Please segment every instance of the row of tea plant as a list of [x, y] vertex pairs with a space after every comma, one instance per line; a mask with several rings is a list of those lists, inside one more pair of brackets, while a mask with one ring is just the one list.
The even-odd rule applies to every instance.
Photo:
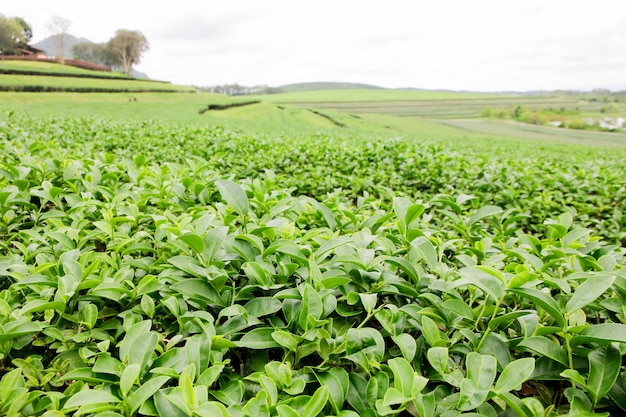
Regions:
[[626, 279], [624, 240], [625, 181], [619, 152], [580, 149], [559, 155], [557, 148], [482, 141], [466, 143], [446, 139], [378, 138], [355, 134], [239, 132], [221, 128], [17, 117], [10, 115], [0, 126], [0, 415], [197, 416], [515, 416], [608, 416], [626, 412], [626, 371], [623, 361], [626, 344]]

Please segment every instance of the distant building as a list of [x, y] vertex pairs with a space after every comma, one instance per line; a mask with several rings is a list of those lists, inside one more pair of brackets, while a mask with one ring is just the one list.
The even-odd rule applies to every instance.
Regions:
[[46, 57], [46, 53], [44, 50], [34, 47], [30, 45], [19, 45], [15, 54], [15, 55], [27, 57]]

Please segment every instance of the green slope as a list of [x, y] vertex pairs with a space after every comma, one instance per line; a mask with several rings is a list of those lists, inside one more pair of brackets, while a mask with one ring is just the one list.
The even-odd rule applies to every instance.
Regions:
[[190, 87], [173, 85], [166, 83], [157, 83], [150, 81], [143, 81], [131, 79], [127, 80], [111, 79], [102, 79], [37, 75], [0, 74], [0, 89], [7, 91], [81, 91], [89, 92], [98, 91], [125, 91], [132, 92], [155, 91], [163, 92], [172, 91], [186, 91], [191, 92], [195, 90]]
[[194, 87], [173, 85], [167, 82], [161, 82], [149, 80], [142, 80], [126, 77], [119, 73], [115, 73], [87, 70], [66, 65], [44, 62], [22, 61], [6, 61], [0, 65], [0, 91], [39, 92], [64, 91], [87, 92], [176, 92], [195, 92]]
[[62, 65], [57, 63], [41, 61], [13, 60], [0, 62], [0, 73], [19, 73], [30, 74], [34, 73], [39, 75], [56, 74], [67, 76], [71, 76], [100, 78], [104, 77], [111, 78], [121, 78], [132, 79], [124, 74], [119, 72], [114, 72], [100, 71], [81, 68], [70, 65]]
[[[83, 78], [12, 75], [0, 75], [0, 86], [21, 86], [33, 84], [52, 89], [78, 89], [101, 88], [109, 93], [48, 92], [44, 93], [0, 92], [0, 111], [12, 111], [25, 114], [88, 118], [172, 122], [202, 126], [213, 125], [259, 129], [267, 131], [314, 131], [375, 134], [386, 137], [405, 136], [425, 138], [474, 140], [479, 137], [497, 141], [535, 141], [539, 143], [576, 144], [604, 147], [626, 147], [626, 135], [580, 131], [479, 119], [469, 120], [486, 104], [509, 106], [519, 103], [539, 106], [580, 105], [581, 110], [598, 103], [581, 104], [571, 101], [577, 98], [553, 96], [515, 96], [427, 91], [369, 90], [365, 89], [316, 91], [232, 98], [224, 95], [201, 93], [188, 94], [192, 88], [148, 81], [91, 79]], [[212, 104], [224, 105], [260, 100], [257, 104], [200, 113]], [[170, 93], [156, 93], [153, 86], [172, 88]], [[109, 94], [123, 90], [147, 91], [140, 94], [133, 92]]]

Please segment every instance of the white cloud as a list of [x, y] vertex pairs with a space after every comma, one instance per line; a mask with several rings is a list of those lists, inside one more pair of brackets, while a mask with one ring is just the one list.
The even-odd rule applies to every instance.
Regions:
[[376, 0], [322, 0], [306, 3], [283, 0], [180, 1], [175, 2], [111, 0], [98, 5], [75, 0], [61, 1], [33, 0], [3, 4], [3, 14], [22, 17], [32, 24], [36, 41], [47, 37], [46, 24], [55, 13], [73, 20], [71, 33], [98, 42], [107, 41], [119, 27], [142, 31], [151, 43], [151, 49], [137, 68], [155, 78], [186, 84], [207, 85], [227, 83], [278, 85], [291, 82], [328, 80], [372, 83], [384, 86], [481, 90], [522, 90], [568, 88], [590, 89], [596, 87], [623, 88], [626, 69], [626, 31], [622, 21], [626, 11], [626, 2], [600, 0], [592, 4], [581, 0], [532, 0], [516, 3], [498, 0], [418, 0]]

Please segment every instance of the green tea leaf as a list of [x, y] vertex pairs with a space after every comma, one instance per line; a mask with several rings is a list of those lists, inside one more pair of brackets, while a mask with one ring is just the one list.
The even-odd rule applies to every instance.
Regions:
[[448, 352], [448, 348], [444, 347], [430, 347], [427, 352], [427, 358], [432, 367], [441, 375], [443, 375], [449, 372], [448, 367], [448, 363], [449, 357]]
[[503, 295], [504, 286], [503, 282], [487, 272], [477, 267], [466, 267], [459, 271], [464, 280], [459, 280], [454, 284], [457, 285], [467, 282], [478, 287], [494, 299], [497, 300], [501, 299]]
[[107, 391], [91, 389], [86, 389], [72, 395], [67, 401], [63, 407], [63, 410], [77, 408], [85, 405], [111, 403], [116, 403], [122, 401], [118, 397]]
[[343, 407], [344, 402], [348, 394], [349, 384], [349, 374], [342, 368], [332, 368], [330, 371], [318, 374], [317, 377], [321, 384], [328, 387], [329, 395], [329, 399], [336, 414], [340, 413]]
[[83, 307], [83, 313], [84, 319], [83, 324], [90, 330], [94, 328], [96, 324], [98, 317], [98, 307], [91, 302]]
[[626, 386], [620, 378], [618, 378], [613, 386], [609, 392], [610, 397], [622, 410], [626, 411]]
[[535, 360], [532, 358], [522, 358], [509, 363], [502, 372], [495, 385], [495, 392], [499, 394], [513, 390], [521, 390], [521, 384], [527, 380], [533, 373], [535, 365]]
[[422, 332], [428, 343], [432, 347], [437, 346], [439, 341], [442, 340], [441, 335], [436, 323], [428, 316], [422, 316], [421, 323], [422, 321]]
[[269, 275], [262, 265], [257, 262], [246, 262], [242, 267], [242, 268], [252, 284], [261, 286], [266, 288], [272, 285], [272, 281]]
[[198, 407], [194, 409], [194, 413], [201, 417], [231, 417], [226, 407], [222, 404], [218, 402], [213, 401], [209, 401], [202, 404]]
[[419, 416], [434, 416], [436, 407], [435, 391], [432, 391], [427, 394], [419, 394], [416, 398], [413, 403]]
[[223, 384], [219, 390], [214, 391], [210, 391], [211, 395], [212, 395], [219, 401], [227, 406], [238, 405], [242, 403], [244, 395], [244, 390], [245, 390], [243, 382], [240, 380], [232, 380], [224, 384]]
[[434, 246], [431, 241], [424, 237], [419, 237], [414, 240], [411, 243], [412, 248], [419, 254], [419, 257], [425, 261], [429, 268], [434, 269], [438, 266], [438, 258], [436, 250]]
[[586, 382], [584, 378], [577, 370], [572, 369], [568, 369], [560, 373], [560, 376], [567, 378], [579, 384], [584, 387], [588, 386], [587, 385]]
[[368, 381], [363, 375], [353, 372], [352, 371], [349, 375], [350, 384], [348, 388], [348, 392], [346, 398], [349, 405], [360, 413], [362, 413], [368, 406], [366, 395], [366, 391], [368, 383]]
[[11, 398], [11, 394], [20, 392], [20, 389], [25, 387], [25, 381], [22, 375], [22, 371], [19, 367], [15, 369], [6, 373], [2, 378], [0, 382], [0, 399], [4, 404]]
[[149, 294], [144, 294], [141, 299], [140, 304], [141, 307], [145, 314], [150, 318], [154, 318], [155, 310], [155, 304], [153, 298], [148, 295]]
[[170, 380], [170, 376], [157, 376], [145, 382], [130, 395], [126, 400], [131, 409], [131, 413], [133, 413], [139, 409], [143, 403], [149, 400], [164, 384]]
[[205, 245], [204, 241], [199, 235], [191, 234], [186, 234], [178, 237], [178, 240], [182, 241], [192, 248], [196, 253], [200, 254], [204, 251]]
[[371, 313], [376, 307], [378, 296], [377, 298], [377, 294], [367, 294], [361, 293], [360, 292], [359, 297], [364, 308], [367, 313]]
[[301, 417], [301, 415], [295, 410], [289, 406], [287, 405], [281, 404], [276, 407], [279, 417]]
[[376, 405], [378, 410], [380, 414], [387, 415], [388, 411], [387, 407], [404, 404], [411, 401], [411, 397], [404, 395], [401, 391], [396, 388], [391, 387], [387, 390], [382, 400], [378, 400]]
[[81, 381], [99, 384], [104, 383], [108, 384], [119, 381], [119, 378], [113, 375], [108, 374], [104, 373], [102, 374], [93, 372], [92, 368], [83, 367], [81, 368], [76, 368], [66, 373], [62, 377], [58, 378], [63, 381]]
[[467, 377], [474, 382], [476, 388], [480, 390], [489, 390], [495, 379], [497, 364], [495, 357], [488, 355], [482, 355], [475, 352], [472, 352], [467, 355], [466, 359]]
[[170, 286], [170, 288], [193, 300], [197, 300], [225, 307], [224, 303], [215, 289], [206, 281], [198, 279], [187, 279]]
[[532, 301], [547, 312], [559, 325], [561, 327], [566, 327], [566, 321], [559, 307], [556, 303], [553, 298], [537, 289], [531, 288], [519, 288], [515, 289], [508, 289], [507, 291], [517, 294]]
[[575, 346], [583, 343], [592, 342], [602, 343], [603, 342], [613, 342], [626, 343], [626, 325], [614, 323], [601, 323], [590, 326], [582, 331], [581, 334], [573, 337], [570, 343]]
[[228, 232], [228, 227], [223, 226], [221, 227], [216, 227], [212, 229], [207, 232], [204, 238], [204, 249], [202, 255], [207, 265], [213, 263], [215, 256], [222, 245]]
[[328, 401], [329, 397], [329, 390], [327, 386], [324, 385], [317, 389], [306, 405], [302, 412], [301, 417], [316, 417], [321, 411], [324, 407]]
[[410, 278], [411, 282], [415, 284], [415, 285], [419, 285], [419, 277], [417, 271], [413, 265], [403, 258], [397, 257], [390, 257], [385, 259], [385, 261], [394, 265], [401, 269]]
[[267, 395], [267, 399], [269, 400], [269, 405], [272, 406], [276, 404], [278, 400], [278, 388], [275, 382], [269, 377], [262, 373], [259, 378], [260, 385]]
[[321, 318], [323, 311], [323, 305], [322, 300], [318, 292], [309, 284], [304, 284], [302, 288], [302, 302], [299, 320], [300, 327], [306, 330], [310, 329], [309, 323], [312, 321], [316, 321]]
[[[189, 367], [180, 375], [179, 382], [179, 386], [182, 400], [189, 409], [193, 409], [197, 407], [198, 403], [197, 398], [194, 391], [193, 382], [190, 375], [191, 372], [188, 372]], [[194, 366], [192, 363], [190, 366]]]
[[281, 330], [277, 330], [272, 333], [272, 338], [281, 346], [288, 349], [293, 352], [296, 352], [299, 344], [295, 337], [291, 333]]
[[392, 371], [394, 376], [394, 387], [405, 397], [410, 397], [413, 395], [414, 375], [413, 369], [407, 360], [403, 358], [393, 358], [388, 361], [388, 364]]
[[616, 277], [611, 274], [601, 274], [590, 275], [575, 291], [572, 297], [566, 304], [566, 313], [570, 314], [577, 310], [582, 308], [593, 302], [609, 288], [613, 283]]
[[499, 207], [495, 206], [488, 205], [483, 207], [482, 207], [476, 211], [472, 217], [466, 222], [468, 226], [473, 224], [477, 222], [482, 219], [502, 213], [503, 209]]
[[404, 333], [397, 335], [392, 335], [391, 337], [394, 342], [399, 348], [404, 358], [409, 361], [413, 360], [417, 351], [417, 344], [414, 337], [406, 333]]
[[200, 374], [197, 381], [197, 385], [201, 385], [210, 386], [218, 379], [224, 369], [225, 365], [219, 364], [221, 365], [214, 365], [210, 367]]
[[273, 314], [281, 310], [282, 308], [282, 304], [279, 300], [269, 297], [258, 297], [251, 300], [244, 305], [244, 307], [251, 316], [257, 317], [261, 317]]
[[0, 344], [16, 338], [28, 335], [33, 335], [38, 332], [44, 329], [48, 325], [38, 322], [32, 322], [17, 320], [4, 325], [0, 327]]
[[474, 409], [485, 402], [489, 393], [489, 389], [480, 389], [476, 381], [465, 378], [461, 382], [459, 399], [457, 404], [457, 408], [462, 411], [468, 411]]
[[587, 381], [587, 385], [590, 391], [594, 404], [595, 404], [606, 396], [616, 381], [620, 372], [621, 364], [621, 355], [618, 349], [608, 344], [607, 346], [596, 348], [588, 355], [589, 367], [589, 373]]
[[237, 343], [239, 346], [250, 349], [267, 349], [281, 347], [281, 345], [275, 341], [272, 336], [274, 332], [274, 328], [257, 328], [243, 335]]
[[343, 237], [339, 238], [333, 238], [323, 243], [319, 247], [315, 252], [315, 259], [320, 262], [324, 259], [334, 250], [340, 247], [348, 244], [353, 242], [353, 239], [348, 237]]
[[347, 333], [346, 353], [349, 355], [361, 351], [365, 353], [374, 353], [378, 358], [382, 358], [385, 353], [385, 345], [384, 340], [380, 332], [373, 328], [363, 327], [365, 328], [358, 329], [350, 328]]
[[25, 315], [40, 312], [47, 310], [54, 310], [63, 313], [66, 307], [66, 303], [62, 302], [49, 302], [45, 300], [37, 299], [29, 302], [24, 305], [21, 309], [20, 314]]
[[553, 340], [547, 337], [539, 336], [534, 336], [525, 339], [517, 345], [521, 347], [529, 349], [541, 355], [556, 361], [564, 365], [569, 366], [567, 354], [563, 348], [555, 343]]
[[153, 332], [151, 332], [138, 336], [132, 343], [128, 357], [129, 364], [139, 364], [142, 371], [146, 366], [151, 357], [154, 352], [158, 342], [159, 337], [157, 333]]
[[121, 376], [120, 381], [120, 390], [124, 399], [130, 391], [133, 385], [138, 381], [141, 369], [140, 364], [133, 364], [135, 363], [127, 365]]
[[249, 210], [249, 205], [247, 196], [243, 189], [237, 184], [228, 180], [217, 180], [215, 183], [222, 198], [241, 215], [246, 215]]

